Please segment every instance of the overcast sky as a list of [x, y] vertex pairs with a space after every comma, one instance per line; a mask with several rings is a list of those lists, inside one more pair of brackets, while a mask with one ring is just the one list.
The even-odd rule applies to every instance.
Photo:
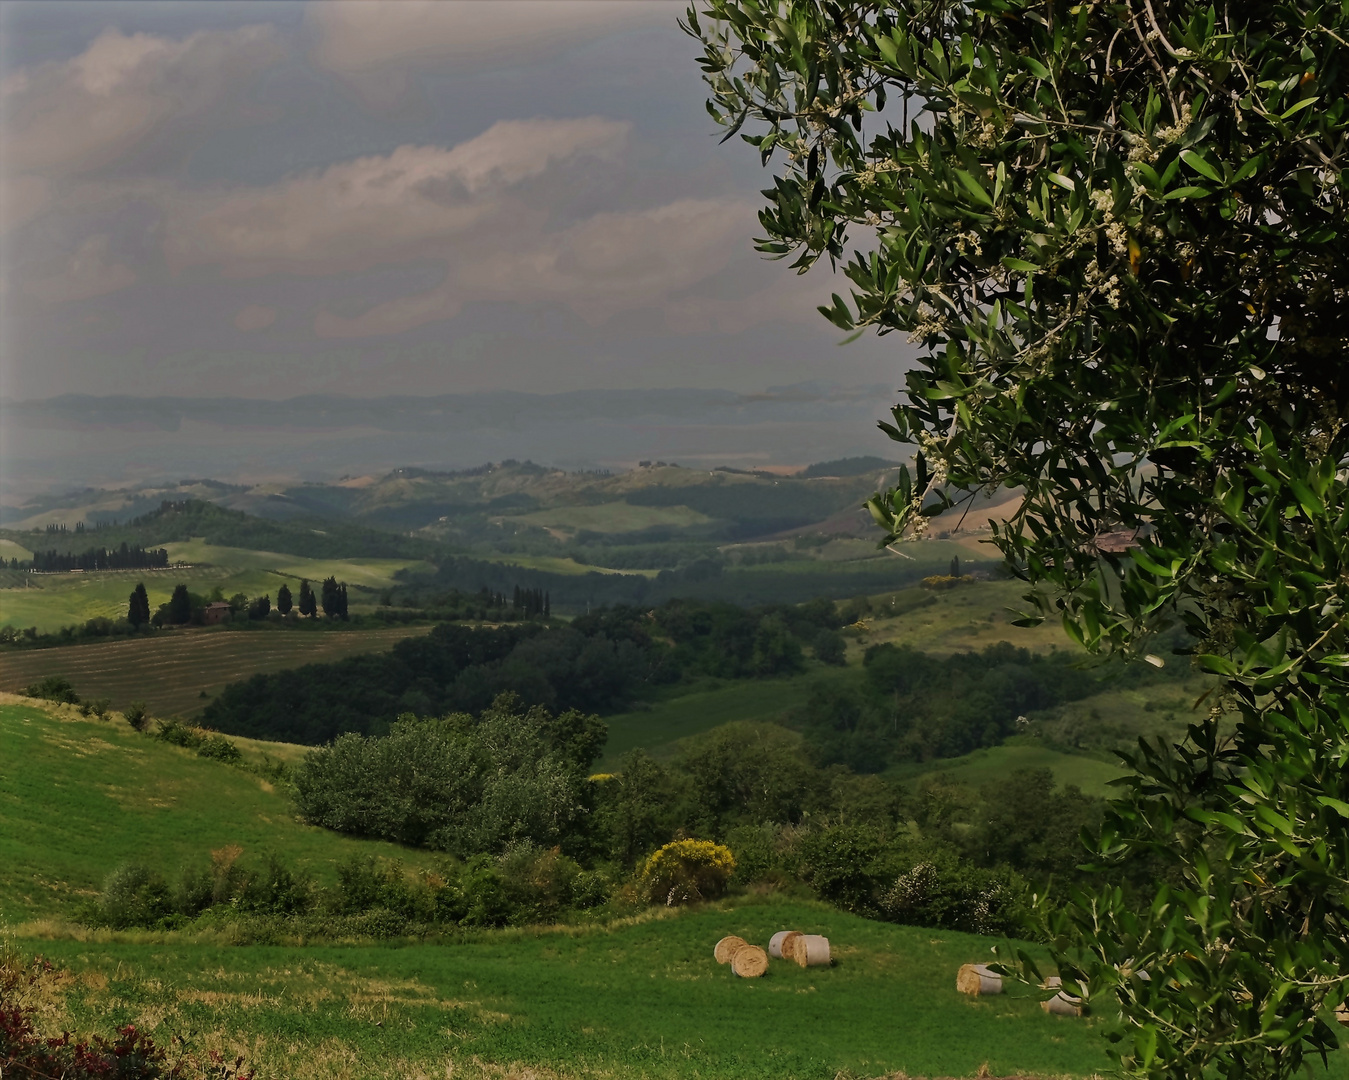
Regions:
[[753, 252], [759, 189], [768, 183], [753, 151], [737, 142], [722, 145], [705, 110], [695, 44], [676, 27], [682, 3], [548, 0], [120, 3], [6, 2], [0, 5], [0, 132], [3, 136], [0, 275], [3, 363], [0, 396], [28, 399], [65, 393], [269, 397], [303, 394], [438, 394], [509, 388], [546, 392], [592, 388], [711, 387], [748, 391], [809, 380], [897, 386], [903, 343], [866, 339], [845, 347], [814, 309], [838, 285], [817, 272], [803, 278]]

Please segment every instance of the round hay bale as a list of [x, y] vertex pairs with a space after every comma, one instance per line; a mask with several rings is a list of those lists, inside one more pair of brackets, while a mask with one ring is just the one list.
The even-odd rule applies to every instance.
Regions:
[[768, 956], [763, 949], [753, 945], [746, 944], [735, 950], [730, 962], [731, 970], [739, 977], [757, 978], [765, 974], [769, 963]]
[[806, 936], [798, 931], [786, 931], [783, 935], [778, 947], [779, 958], [795, 961], [795, 950], [799, 942]]
[[801, 967], [820, 966], [828, 966], [831, 962], [830, 944], [827, 938], [819, 935], [802, 935], [799, 939], [792, 940], [790, 957]]
[[723, 938], [717, 942], [714, 951], [714, 957], [719, 964], [725, 964], [730, 963], [736, 951], [747, 944], [745, 939], [732, 935]]
[[[1070, 995], [1060, 990], [1055, 996], [1041, 1003], [1041, 1008], [1048, 1013], [1056, 1015], [1076, 1016], [1081, 1017], [1083, 1012], [1081, 999]], [[1053, 976], [1046, 979], [1044, 989], [1053, 989], [1061, 986], [1061, 977]]]
[[793, 935], [800, 935], [795, 931], [783, 930], [774, 934], [770, 940], [768, 952], [770, 958], [777, 959], [783, 959], [785, 955], [783, 946], [786, 939]]
[[966, 964], [959, 968], [956, 983], [957, 992], [973, 996], [992, 995], [1003, 993], [1002, 978], [984, 965]]

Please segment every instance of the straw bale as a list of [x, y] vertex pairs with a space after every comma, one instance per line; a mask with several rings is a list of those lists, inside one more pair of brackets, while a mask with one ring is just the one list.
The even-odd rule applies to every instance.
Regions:
[[777, 959], [788, 958], [784, 950], [784, 944], [789, 937], [802, 936], [798, 931], [783, 930], [775, 933], [770, 940], [768, 951], [770, 958]]
[[827, 938], [819, 935], [803, 935], [798, 939], [792, 939], [790, 956], [800, 967], [821, 966], [828, 966], [831, 962], [830, 944]]
[[769, 963], [768, 956], [765, 951], [757, 946], [747, 944], [735, 950], [730, 963], [732, 971], [739, 977], [757, 978], [765, 974]]
[[719, 964], [730, 963], [735, 952], [747, 944], [743, 938], [732, 935], [724, 937], [716, 943], [714, 950], [714, 957]]
[[1003, 992], [1002, 978], [984, 965], [966, 964], [961, 966], [957, 974], [956, 987], [959, 993], [975, 996], [999, 994]]

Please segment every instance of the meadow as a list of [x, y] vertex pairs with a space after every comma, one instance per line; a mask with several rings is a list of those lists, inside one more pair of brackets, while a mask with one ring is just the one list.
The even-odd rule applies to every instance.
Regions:
[[0, 588], [0, 625], [37, 628], [39, 632], [51, 632], [98, 617], [116, 619], [126, 615], [129, 594], [139, 581], [146, 585], [152, 611], [168, 600], [176, 584], [184, 583], [194, 592], [207, 592], [218, 586], [227, 597], [238, 593], [274, 596], [284, 582], [296, 593], [302, 577], [316, 584], [331, 575], [353, 587], [351, 610], [375, 606], [370, 593], [394, 585], [394, 573], [405, 568], [413, 573], [430, 568], [416, 561], [385, 559], [310, 559], [299, 556], [190, 541], [165, 545], [172, 561], [189, 565], [161, 570], [139, 570], [33, 575], [6, 575], [16, 587]]
[[356, 630], [186, 628], [161, 631], [149, 636], [116, 640], [101, 640], [47, 649], [11, 650], [0, 652], [0, 689], [16, 692], [51, 674], [68, 678], [82, 699], [108, 698], [116, 709], [141, 700], [155, 717], [190, 716], [227, 684], [263, 673], [390, 649], [396, 641], [430, 631], [425, 625]]
[[813, 686], [820, 682], [857, 677], [844, 669], [831, 669], [783, 678], [705, 684], [690, 691], [685, 688], [660, 696], [637, 709], [605, 718], [609, 732], [602, 764], [612, 766], [629, 751], [640, 747], [659, 759], [675, 753], [679, 741], [733, 721], [780, 721], [789, 710], [803, 702]]
[[[73, 917], [79, 906], [96, 896], [107, 874], [125, 860], [142, 860], [172, 875], [186, 862], [204, 863], [212, 850], [235, 844], [254, 855], [273, 850], [330, 882], [336, 864], [362, 851], [405, 860], [412, 865], [431, 865], [433, 856], [382, 843], [354, 840], [296, 821], [288, 798], [265, 779], [135, 732], [124, 721], [84, 719], [70, 706], [46, 706], [5, 694], [0, 701], [0, 921], [14, 922], [43, 917]], [[281, 747], [273, 759], [296, 759], [295, 748]]]
[[[990, 959], [991, 939], [870, 922], [811, 902], [752, 897], [686, 911], [656, 909], [649, 916], [609, 925], [482, 933], [459, 943], [373, 946], [235, 947], [146, 936], [149, 940], [53, 940], [27, 943], [74, 974], [66, 1008], [75, 1027], [133, 1022], [159, 1037], [182, 1032], [193, 1046], [243, 1055], [265, 1077], [416, 1077], [791, 1078], [799, 1080], [894, 1074], [972, 1076], [984, 1065], [994, 1075], [1085, 1076], [1108, 1069], [1102, 1034], [1110, 1020], [1047, 1016], [1027, 988], [993, 998], [967, 999], [954, 991], [955, 972], [962, 962]], [[828, 935], [836, 965], [804, 970], [776, 960], [762, 980], [740, 980], [712, 959], [712, 945], [730, 932], [760, 943], [785, 926]]]
[[570, 532], [584, 530], [600, 533], [624, 533], [659, 527], [686, 528], [709, 523], [712, 518], [684, 506], [641, 506], [619, 501], [588, 505], [563, 505], [519, 515], [513, 515], [505, 520]]

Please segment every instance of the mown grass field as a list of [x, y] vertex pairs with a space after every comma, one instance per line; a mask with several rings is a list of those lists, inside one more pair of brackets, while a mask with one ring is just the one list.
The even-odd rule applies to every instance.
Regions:
[[[160, 1037], [186, 1032], [191, 1044], [244, 1054], [264, 1077], [425, 1077], [784, 1078], [830, 1080], [840, 1076], [972, 1076], [985, 1064], [994, 1075], [1083, 1076], [1107, 1070], [1102, 1020], [1044, 1015], [1028, 990], [984, 999], [964, 999], [953, 986], [960, 963], [990, 958], [990, 939], [875, 923], [806, 902], [770, 901], [691, 910], [630, 924], [567, 930], [488, 933], [462, 944], [370, 947], [224, 947], [167, 940], [151, 943], [48, 941], [30, 944], [77, 974], [68, 1009], [77, 1027], [133, 1022]], [[837, 962], [833, 967], [804, 970], [776, 961], [762, 980], [740, 980], [712, 959], [713, 943], [730, 932], [764, 944], [775, 930], [792, 926], [829, 936]]]
[[390, 649], [397, 640], [429, 632], [429, 626], [363, 630], [321, 631], [280, 629], [236, 630], [221, 628], [190, 628], [160, 631], [148, 637], [90, 642], [48, 649], [0, 651], [0, 689], [16, 692], [49, 674], [66, 676], [83, 699], [109, 698], [116, 709], [138, 700], [144, 702], [152, 715], [164, 717], [193, 715], [207, 703], [200, 693], [214, 696], [224, 685], [261, 673]]
[[[432, 856], [387, 844], [353, 840], [296, 821], [288, 798], [257, 776], [139, 734], [118, 718], [105, 722], [81, 719], [72, 707], [40, 707], [5, 694], [0, 697], [0, 922], [16, 923], [41, 917], [72, 916], [82, 903], [95, 896], [107, 874], [125, 860], [142, 860], [173, 878], [184, 863], [206, 862], [211, 851], [234, 843], [255, 856], [271, 849], [323, 880], [334, 880], [333, 866], [358, 852], [371, 852], [429, 865]], [[294, 748], [283, 748], [273, 756], [295, 758]]]

